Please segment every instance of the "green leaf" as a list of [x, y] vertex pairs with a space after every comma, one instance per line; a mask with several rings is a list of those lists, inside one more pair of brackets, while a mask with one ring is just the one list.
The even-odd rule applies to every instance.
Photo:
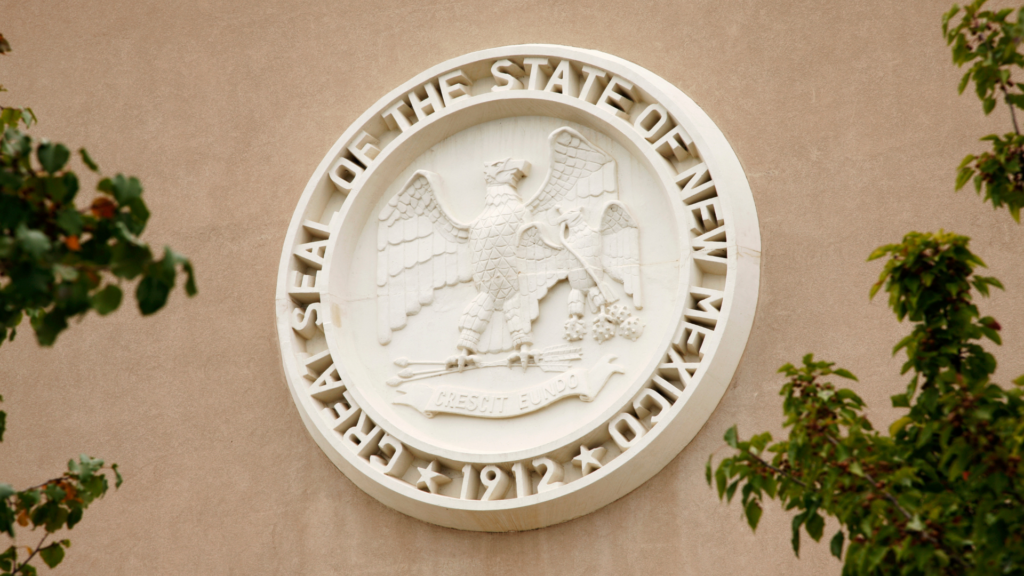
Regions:
[[852, 373], [845, 369], [840, 368], [833, 371], [834, 374], [841, 377], [860, 382]]
[[16, 231], [16, 238], [21, 248], [30, 254], [33, 258], [39, 258], [51, 249], [52, 245], [50, 240], [42, 231], [27, 228], [24, 224], [20, 224]]
[[190, 297], [197, 295], [197, 289], [195, 281], [193, 267], [190, 261], [186, 259], [182, 265], [183, 270], [186, 274], [186, 281], [185, 286], [186, 294]]
[[756, 531], [757, 526], [762, 513], [762, 508], [756, 500], [751, 500], [747, 505], [745, 510], [747, 519], [751, 529]]
[[962, 94], [968, 84], [970, 78], [970, 74], [965, 74], [962, 78], [958, 86], [958, 93]]
[[715, 473], [716, 488], [719, 495], [720, 500], [724, 498], [728, 479], [726, 473], [722, 464], [720, 464]]
[[810, 517], [806, 522], [805, 526], [808, 533], [815, 541], [820, 541], [823, 533], [824, 525], [824, 518], [821, 514], [814, 513]]
[[899, 431], [906, 427], [910, 423], [914, 421], [910, 416], [905, 416], [900, 418], [891, 424], [889, 430], [890, 436], [895, 437]]
[[140, 181], [134, 177], [127, 178], [122, 174], [118, 174], [112, 179], [107, 178], [101, 181], [98, 187], [102, 191], [109, 192], [117, 201], [120, 206], [130, 206], [135, 200], [139, 199], [143, 191]]
[[23, 113], [20, 109], [7, 107], [0, 111], [0, 126], [7, 126], [13, 128], [17, 128], [18, 122], [22, 119]]
[[41, 557], [48, 567], [53, 568], [60, 564], [64, 557], [65, 553], [64, 549], [59, 542], [55, 542], [39, 550], [39, 556]]
[[52, 144], [44, 140], [37, 149], [37, 157], [41, 165], [46, 172], [50, 174], [55, 174], [61, 170], [66, 164], [70, 157], [70, 151], [62, 144]]
[[800, 538], [800, 527], [803, 522], [804, 515], [801, 514], [794, 517], [792, 521], [792, 529], [791, 544], [795, 555], [799, 558]]
[[17, 559], [17, 549], [12, 545], [2, 553], [0, 553], [0, 569], [7, 571], [12, 570]]
[[893, 407], [909, 407], [910, 405], [909, 396], [905, 393], [891, 396], [891, 403]]
[[914, 515], [910, 522], [907, 523], [907, 529], [912, 531], [919, 532], [923, 531], [926, 527], [920, 516]]
[[864, 476], [863, 468], [859, 462], [855, 460], [850, 464], [849, 468], [850, 472], [860, 477]]
[[842, 559], [842, 553], [845, 536], [843, 531], [839, 530], [830, 541], [830, 550], [833, 556], [839, 559]]
[[737, 437], [738, 433], [737, 431], [737, 427], [734, 425], [727, 430], [724, 436], [724, 439], [729, 446], [733, 448], [738, 448], [738, 441]]
[[72, 529], [75, 525], [81, 521], [83, 514], [83, 509], [79, 506], [77, 506], [72, 508], [68, 515], [67, 524], [68, 529]]
[[33, 124], [38, 122], [38, 119], [31, 107], [26, 107], [22, 109], [23, 113], [22, 119], [24, 124], [26, 128], [30, 128]]
[[91, 298], [91, 302], [94, 309], [101, 315], [105, 315], [117, 309], [121, 302], [123, 295], [122, 290], [116, 285], [110, 284], [105, 287], [94, 294]]
[[13, 253], [15, 245], [15, 240], [12, 238], [4, 236], [0, 236], [0, 259], [9, 258]]
[[53, 265], [53, 270], [60, 280], [70, 282], [76, 281], [79, 275], [78, 270], [73, 267], [58, 263]]
[[88, 153], [85, 148], [80, 148], [79, 153], [84, 163], [91, 171], [95, 172], [99, 172], [99, 168], [97, 164], [93, 161]]
[[165, 305], [169, 295], [170, 286], [153, 275], [148, 275], [140, 281], [136, 291], [136, 296], [140, 310], [143, 315], [153, 314]]
[[726, 498], [727, 502], [731, 502], [739, 485], [741, 480], [737, 479], [730, 484], [726, 489]]
[[68, 236], [76, 236], [81, 234], [83, 225], [81, 215], [74, 207], [68, 207], [61, 211], [58, 215], [56, 220], [58, 225]]

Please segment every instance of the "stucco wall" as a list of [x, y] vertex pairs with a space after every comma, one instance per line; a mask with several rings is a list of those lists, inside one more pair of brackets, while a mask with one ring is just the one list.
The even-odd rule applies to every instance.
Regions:
[[[109, 318], [90, 317], [64, 334], [54, 349], [38, 349], [28, 329], [0, 349], [0, 387], [10, 427], [0, 451], [0, 479], [20, 487], [58, 474], [67, 458], [83, 451], [121, 464], [127, 483], [94, 506], [71, 535], [74, 543], [60, 574], [440, 574], [839, 574], [825, 544], [805, 546], [800, 561], [789, 550], [789, 515], [769, 507], [755, 538], [739, 517], [739, 507], [721, 504], [704, 482], [704, 462], [733, 422], [745, 433], [780, 426], [777, 367], [811, 350], [854, 371], [878, 425], [894, 418], [887, 398], [905, 382], [888, 350], [908, 328], [897, 324], [882, 302], [866, 299], [881, 264], [863, 262], [873, 247], [898, 240], [905, 231], [945, 228], [965, 234], [1009, 289], [982, 305], [1005, 326], [999, 376], [1003, 382], [1024, 371], [1024, 270], [1019, 265], [1024, 232], [1006, 213], [994, 213], [970, 192], [952, 193], [955, 166], [983, 134], [1009, 128], [1002, 108], [985, 119], [972, 96], [956, 97], [957, 78], [938, 28], [946, 2], [541, 2], [231, 2], [2, 2], [2, 31], [15, 50], [0, 60], [4, 103], [31, 105], [42, 120], [33, 133], [87, 148], [106, 171], [139, 175], [153, 214], [147, 237], [193, 257], [201, 294], [190, 302], [178, 291], [161, 314], [142, 320], [131, 303]], [[519, 534], [478, 534], [438, 528], [395, 513], [361, 492], [334, 467], [305, 431], [285, 385], [275, 334], [273, 297], [281, 244], [298, 196], [317, 163], [346, 126], [385, 93], [427, 67], [472, 50], [528, 42], [557, 43], [601, 50], [638, 63], [672, 82], [697, 102], [726, 134], [743, 164], [757, 203], [763, 246], [760, 304], [744, 360], [718, 409], [694, 441], [651, 482], [598, 512], [562, 525]]]

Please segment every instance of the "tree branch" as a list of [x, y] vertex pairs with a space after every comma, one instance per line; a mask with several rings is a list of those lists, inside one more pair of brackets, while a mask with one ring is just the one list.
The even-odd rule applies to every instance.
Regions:
[[786, 477], [792, 482], [807, 490], [808, 488], [807, 484], [795, 478], [790, 474], [774, 466], [748, 450], [742, 451], [763, 466], [777, 473]]
[[43, 536], [39, 543], [31, 553], [26, 559], [26, 560], [18, 565], [12, 573], [12, 575], [20, 572], [24, 573], [23, 570], [29, 563], [34, 556], [38, 553], [47, 537], [52, 533], [46, 532]]
[[[906, 521], [912, 521], [914, 516], [907, 511], [889, 491], [878, 487], [878, 483], [870, 473], [863, 471], [864, 478], [870, 483], [872, 491], [881, 494], [888, 501], [905, 517]], [[945, 548], [950, 552], [952, 558], [963, 566], [968, 565], [957, 552], [944, 546], [939, 540], [934, 537], [926, 530], [922, 530], [921, 534], [924, 538], [938, 547]], [[827, 434], [825, 436], [833, 445], [838, 446], [840, 442], [832, 436]]]
[[1004, 95], [1004, 100], [1010, 109], [1011, 118], [1013, 123], [1014, 129], [1016, 134], [1021, 135], [1015, 113], [1015, 106], [1008, 101], [1008, 92], [1005, 86], [1001, 82], [1000, 88]]

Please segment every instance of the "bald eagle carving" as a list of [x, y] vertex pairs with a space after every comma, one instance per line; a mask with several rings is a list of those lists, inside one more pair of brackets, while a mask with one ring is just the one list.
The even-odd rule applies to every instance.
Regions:
[[582, 318], [586, 301], [593, 312], [605, 313], [605, 308], [619, 299], [605, 277], [619, 281], [636, 309], [642, 308], [637, 223], [626, 206], [617, 199], [615, 160], [572, 128], [557, 128], [549, 137], [551, 161], [546, 180], [535, 197], [524, 203], [517, 189], [520, 180], [530, 175], [529, 161], [510, 159], [485, 164], [486, 195], [484, 211], [469, 224], [453, 218], [438, 197], [442, 178], [430, 171], [418, 170], [380, 212], [378, 227], [378, 341], [383, 345], [390, 343], [393, 331], [406, 327], [407, 318], [433, 302], [435, 290], [471, 281], [477, 292], [458, 321], [457, 353], [446, 360], [447, 368], [462, 369], [477, 362], [481, 353], [514, 350], [507, 362], [527, 367], [537, 360], [531, 326], [539, 314], [539, 302], [558, 281], [568, 279], [571, 289], [569, 300], [570, 320]]

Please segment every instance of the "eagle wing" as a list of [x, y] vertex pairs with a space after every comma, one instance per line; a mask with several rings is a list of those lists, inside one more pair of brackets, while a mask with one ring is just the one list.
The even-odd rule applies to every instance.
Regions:
[[[572, 128], [564, 127], [551, 132], [548, 139], [551, 150], [550, 167], [545, 181], [536, 195], [527, 203], [527, 207], [535, 217], [540, 218], [560, 204], [564, 207], [576, 206], [595, 210], [606, 201], [617, 199], [615, 163], [614, 159]], [[545, 218], [551, 223], [558, 215], [556, 211]]]
[[639, 260], [638, 227], [634, 218], [623, 203], [616, 201], [607, 203], [602, 212], [600, 227], [602, 238], [602, 265], [606, 273], [617, 281], [623, 284], [625, 292], [632, 296], [635, 308], [642, 309], [642, 295]]
[[379, 214], [378, 233], [377, 295], [378, 307], [378, 340], [383, 345], [391, 341], [392, 331], [405, 327], [407, 316], [418, 314], [422, 306], [433, 303], [434, 290], [472, 280], [471, 257], [469, 249], [469, 226], [453, 218], [438, 200], [437, 193], [441, 186], [441, 179], [437, 174], [423, 170], [415, 172], [400, 193], [393, 197]]
[[553, 285], [567, 276], [572, 264], [573, 257], [565, 248], [547, 242], [543, 237], [538, 223], [532, 223], [523, 226], [517, 233], [517, 258], [520, 282], [520, 292], [529, 308], [529, 317], [531, 321], [539, 316], [539, 302]]

